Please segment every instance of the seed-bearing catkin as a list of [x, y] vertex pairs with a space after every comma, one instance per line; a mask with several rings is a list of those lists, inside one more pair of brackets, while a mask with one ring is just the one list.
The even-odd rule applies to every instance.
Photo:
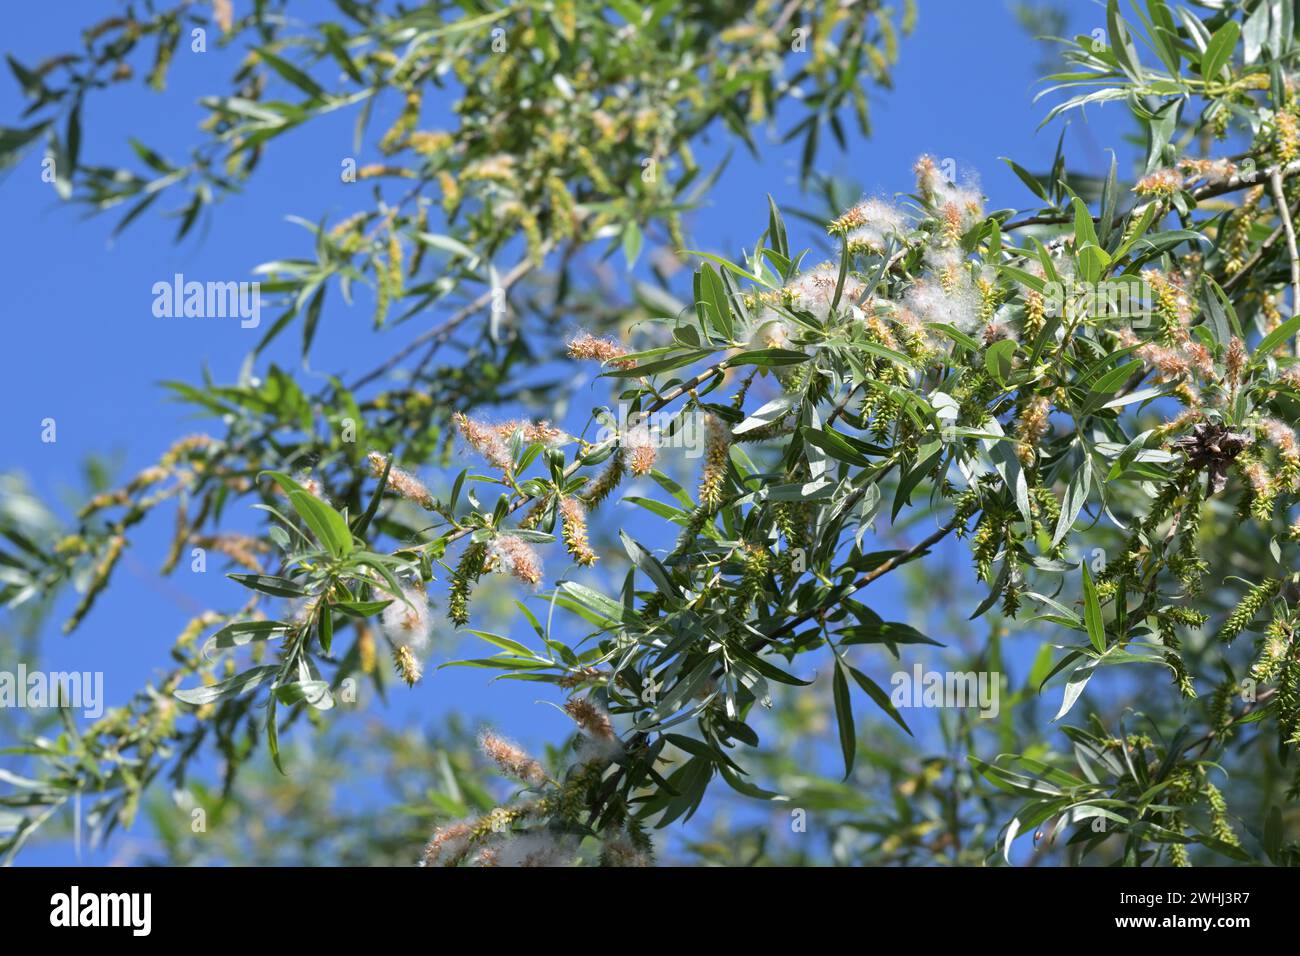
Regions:
[[487, 460], [493, 466], [507, 472], [511, 470], [513, 464], [507, 443], [496, 429], [471, 419], [463, 413], [458, 412], [453, 416], [453, 420], [466, 442]]
[[1242, 339], [1234, 336], [1230, 342], [1225, 358], [1225, 375], [1230, 388], [1235, 390], [1241, 381], [1242, 374], [1249, 360], [1249, 355]]
[[567, 550], [578, 565], [589, 566], [597, 562], [597, 556], [590, 546], [588, 539], [586, 508], [576, 498], [566, 498], [560, 506], [563, 539]]
[[538, 585], [542, 579], [542, 569], [541, 560], [536, 551], [521, 538], [515, 535], [496, 535], [488, 546], [486, 567], [493, 570], [499, 570], [509, 574], [524, 582], [534, 586]]
[[235, 563], [260, 573], [263, 569], [259, 555], [269, 551], [269, 547], [266, 543], [247, 535], [232, 533], [223, 533], [215, 535], [192, 536], [190, 540], [196, 547], [214, 551], [227, 557]]
[[1300, 482], [1300, 442], [1297, 438], [1295, 431], [1284, 423], [1275, 419], [1268, 419], [1263, 422], [1261, 427], [1265, 435], [1278, 451], [1280, 465], [1274, 477], [1274, 485], [1279, 488], [1294, 491]]
[[440, 865], [454, 866], [464, 857], [470, 846], [473, 834], [471, 824], [463, 822], [458, 822], [437, 828], [425, 849], [422, 863], [426, 866]]
[[610, 339], [597, 338], [585, 330], [567, 343], [569, 357], [582, 360], [592, 360], [623, 369], [634, 367], [636, 361], [625, 358], [627, 351], [618, 343]]
[[1281, 580], [1269, 578], [1251, 588], [1234, 610], [1230, 613], [1219, 632], [1219, 640], [1226, 644], [1231, 642], [1248, 626], [1258, 613], [1280, 589]]
[[573, 698], [565, 703], [564, 710], [575, 722], [583, 732], [596, 739], [610, 741], [616, 738], [609, 714], [585, 698]]
[[633, 475], [637, 477], [647, 475], [652, 470], [656, 460], [656, 451], [648, 428], [642, 425], [630, 430], [623, 439], [624, 453], [627, 457], [627, 463]]
[[432, 625], [427, 595], [422, 581], [404, 588], [397, 595], [376, 587], [376, 598], [391, 598], [391, 602], [384, 608], [380, 620], [380, 626], [392, 649], [396, 669], [408, 685], [412, 686], [422, 678], [421, 658], [428, 650]]
[[1169, 199], [1180, 191], [1184, 187], [1183, 178], [1175, 169], [1163, 168], [1154, 171], [1139, 179], [1133, 188], [1134, 192], [1143, 197], [1154, 197], [1162, 199]]
[[[434, 510], [435, 502], [429, 490], [414, 476], [394, 465], [388, 470], [387, 486], [401, 497], [414, 502], [427, 510]], [[366, 456], [374, 477], [382, 479], [386, 467], [388, 467], [388, 460], [384, 455], [372, 451]]]
[[1243, 517], [1248, 514], [1261, 524], [1268, 524], [1271, 520], [1278, 492], [1268, 468], [1256, 450], [1252, 449], [1239, 456], [1234, 462], [1235, 469], [1240, 475], [1244, 483], [1243, 495], [1240, 505], [1240, 512]]
[[542, 765], [516, 744], [485, 729], [479, 736], [478, 743], [482, 752], [497, 765], [504, 774], [532, 785], [540, 785], [548, 779]]
[[421, 680], [423, 674], [422, 665], [410, 647], [399, 645], [393, 648], [394, 665], [397, 672], [408, 686], [412, 686]]
[[1050, 402], [1047, 397], [1039, 395], [1032, 398], [1024, 404], [1016, 421], [1014, 434], [1018, 441], [1016, 452], [1022, 463], [1027, 467], [1036, 462], [1038, 446], [1050, 429]]
[[1169, 347], [1177, 347], [1185, 341], [1187, 329], [1193, 316], [1194, 304], [1187, 294], [1177, 273], [1165, 273], [1155, 269], [1145, 269], [1141, 274], [1151, 292], [1154, 317], [1159, 325], [1163, 344]]
[[456, 866], [467, 858], [471, 850], [484, 844], [498, 835], [510, 832], [518, 823], [552, 812], [552, 802], [547, 798], [518, 803], [508, 807], [498, 807], [472, 820], [463, 820], [439, 826], [425, 848], [421, 866]]
[[600, 861], [602, 866], [613, 867], [647, 867], [652, 865], [653, 861], [648, 851], [635, 845], [629, 834], [621, 832], [604, 838], [601, 848]]

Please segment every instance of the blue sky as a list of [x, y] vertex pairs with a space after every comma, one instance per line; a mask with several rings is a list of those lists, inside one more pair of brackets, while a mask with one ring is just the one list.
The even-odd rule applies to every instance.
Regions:
[[[170, 401], [158, 384], [163, 379], [196, 380], [206, 367], [217, 381], [232, 381], [261, 331], [241, 330], [236, 323], [154, 318], [151, 287], [179, 272], [196, 279], [246, 279], [258, 263], [306, 252], [310, 237], [285, 216], [337, 216], [356, 207], [339, 182], [339, 157], [351, 153], [352, 115], [339, 115], [296, 131], [270, 151], [244, 194], [224, 200], [209, 227], [174, 246], [175, 223], [161, 203], [116, 239], [110, 235], [119, 213], [86, 220], [81, 209], [62, 204], [40, 177], [40, 152], [32, 152], [0, 182], [0, 203], [7, 226], [0, 266], [6, 308], [4, 376], [0, 376], [0, 445], [7, 453], [0, 470], [20, 472], [48, 501], [63, 502], [78, 486], [86, 455], [109, 455], [125, 477], [152, 463], [176, 437], [219, 427]], [[853, 137], [846, 153], [824, 146], [819, 169], [857, 181], [867, 193], [890, 194], [912, 188], [911, 165], [923, 151], [955, 160], [960, 178], [977, 174], [993, 208], [1029, 205], [1032, 198], [998, 156], [1009, 156], [1036, 172], [1050, 164], [1060, 126], [1035, 131], [1046, 109], [1031, 102], [1040, 50], [1027, 38], [1003, 0], [921, 0], [916, 32], [903, 40], [892, 92], [871, 90], [873, 138]], [[166, 580], [155, 574], [173, 530], [167, 514], [140, 527], [112, 586], [77, 633], [64, 639], [55, 613], [43, 637], [42, 668], [104, 671], [107, 704], [122, 704], [164, 663], [175, 636], [188, 618], [203, 609], [232, 606], [232, 586], [215, 568], [202, 576], [182, 569]], [[83, 161], [129, 164], [128, 135], [177, 158], [197, 139], [198, 97], [223, 89], [242, 54], [237, 50], [191, 54], [182, 43], [166, 94], [152, 94], [135, 85], [97, 95], [86, 109]], [[449, 711], [485, 716], [530, 746], [561, 739], [569, 724], [528, 685], [488, 681], [481, 670], [441, 670], [413, 694], [396, 696], [387, 710], [393, 721], [432, 720]], [[767, 191], [782, 205], [803, 206], [797, 181], [798, 148], [772, 143], [758, 161], [739, 150], [691, 227], [699, 246], [726, 254], [751, 243], [765, 225]], [[419, 318], [383, 336], [372, 336], [366, 307], [347, 308], [336, 298], [325, 311], [310, 367], [354, 377], [438, 318]], [[13, 5], [0, 46], [28, 64], [78, 44], [79, 29], [119, 9], [112, 2]], [[1110, 161], [1097, 144], [1116, 143], [1129, 126], [1122, 104], [1074, 115], [1066, 143], [1074, 170], [1101, 175]], [[21, 104], [16, 82], [0, 76], [0, 124], [17, 125]], [[1103, 22], [1104, 7], [1073, 3], [1076, 32], [1089, 32]], [[70, 846], [37, 846], [26, 862], [71, 861]], [[272, 356], [288, 368], [298, 362], [296, 336], [289, 335]], [[872, 598], [885, 614], [908, 618], [887, 587]], [[305, 17], [325, 15], [328, 4], [309, 2], [291, 5]], [[57, 420], [58, 442], [41, 443], [41, 421]], [[702, 156], [718, 160], [729, 143], [719, 134]], [[82, 856], [91, 863], [110, 859], [111, 852]], [[231, 519], [251, 527], [252, 513]]]

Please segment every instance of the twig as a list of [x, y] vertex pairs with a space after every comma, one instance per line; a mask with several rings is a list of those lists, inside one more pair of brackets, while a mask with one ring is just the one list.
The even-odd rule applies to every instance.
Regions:
[[[1300, 312], [1300, 253], [1297, 249], [1297, 244], [1295, 232], [1287, 202], [1284, 194], [1282, 176], [1278, 168], [1274, 167], [1270, 172], [1270, 184], [1276, 209], [1285, 233], [1290, 263], [1292, 293], [1291, 312], [1293, 316]], [[1300, 354], [1300, 338], [1295, 344], [1296, 354]]]
[[[1273, 166], [1264, 171], [1256, 170], [1244, 175], [1237, 173], [1221, 182], [1207, 184], [1191, 190], [1192, 197], [1198, 201], [1249, 188], [1257, 184], [1261, 175], [1267, 175], [1271, 178], [1276, 175], [1284, 179], [1300, 172], [1300, 159], [1282, 166]], [[1004, 232], [1032, 225], [1059, 225], [1074, 222], [1072, 215], [1037, 215], [1004, 224], [1001, 228]], [[1150, 200], [1136, 205], [1123, 215], [1134, 217], [1140, 216], [1161, 200]], [[1093, 217], [1095, 223], [1098, 217]]]
[[[1258, 694], [1255, 701], [1247, 703], [1240, 714], [1232, 718], [1223, 729], [1227, 729], [1238, 724], [1258, 708], [1265, 705], [1272, 699], [1276, 692], [1276, 688], [1267, 688]], [[1211, 730], [1207, 734], [1185, 746], [1181, 752], [1190, 751], [1200, 747], [1200, 757], [1204, 754], [1219, 735], [1219, 730]]]
[[350, 386], [350, 390], [356, 390], [387, 373], [426, 343], [434, 341], [435, 345], [444, 340], [461, 324], [472, 315], [491, 303], [499, 288], [503, 293], [535, 267], [530, 258], [524, 258], [501, 277], [499, 285], [488, 289], [473, 301], [456, 312], [445, 322], [421, 334], [379, 366], [362, 376]]
[[957, 528], [957, 521], [952, 521], [938, 529], [917, 544], [883, 562], [864, 574], [850, 585], [849, 590], [840, 594], [837, 590], [834, 601], [810, 609], [794, 617], [768, 636], [767, 640], [772, 640], [793, 630], [825, 611], [828, 604], [837, 602], [850, 595], [855, 593], [899, 566], [911, 560], [940, 541]]

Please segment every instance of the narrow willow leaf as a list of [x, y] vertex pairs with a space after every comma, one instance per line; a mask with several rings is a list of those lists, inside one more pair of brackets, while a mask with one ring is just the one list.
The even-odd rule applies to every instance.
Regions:
[[1082, 585], [1084, 601], [1084, 616], [1085, 624], [1091, 643], [1100, 655], [1106, 651], [1106, 639], [1105, 628], [1097, 592], [1086, 561], [1082, 565]]
[[837, 657], [833, 680], [833, 695], [839, 732], [840, 743], [845, 770], [843, 779], [847, 780], [852, 771], [856, 752], [856, 734], [853, 720], [852, 705], [845, 673], [845, 664]]

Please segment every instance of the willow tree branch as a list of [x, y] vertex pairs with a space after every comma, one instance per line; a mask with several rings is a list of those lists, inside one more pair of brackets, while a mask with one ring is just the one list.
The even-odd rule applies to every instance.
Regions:
[[803, 624], [824, 613], [830, 606], [859, 591], [884, 575], [924, 553], [959, 527], [957, 522], [953, 520], [938, 529], [917, 544], [895, 555], [863, 574], [849, 586], [847, 591], [835, 590], [834, 597], [792, 618], [766, 638], [769, 641], [793, 631]]
[[[1242, 712], [1228, 721], [1223, 730], [1228, 730], [1239, 724], [1257, 709], [1265, 705], [1275, 696], [1276, 688], [1267, 688], [1259, 693], [1255, 701], [1247, 703]], [[1200, 748], [1198, 756], [1202, 756], [1221, 734], [1220, 730], [1211, 730], [1203, 736], [1183, 747], [1182, 752], [1186, 752]]]
[[[1291, 310], [1292, 317], [1300, 312], [1300, 253], [1297, 249], [1296, 234], [1284, 192], [1282, 176], [1278, 168], [1274, 167], [1270, 172], [1270, 184], [1275, 205], [1286, 239], [1290, 264], [1292, 293]], [[1296, 354], [1300, 354], [1300, 338], [1295, 344]]]
[[435, 347], [445, 341], [465, 320], [491, 303], [498, 290], [504, 292], [535, 268], [532, 260], [525, 257], [500, 278], [499, 284], [486, 290], [474, 300], [454, 313], [443, 323], [421, 334], [383, 363], [354, 382], [349, 388], [354, 391], [387, 373], [425, 344], [432, 342]]
[[[1191, 196], [1198, 201], [1250, 188], [1258, 184], [1261, 176], [1286, 178], [1300, 172], [1300, 159], [1287, 164], [1272, 166], [1265, 170], [1252, 170], [1246, 174], [1238, 173], [1219, 182], [1206, 184], [1190, 191]], [[1074, 221], [1073, 215], [1040, 214], [1004, 224], [1001, 228], [1004, 232], [1034, 225], [1063, 225]], [[1149, 200], [1134, 206], [1124, 215], [1130, 217], [1140, 216], [1162, 200]], [[1099, 217], [1093, 217], [1095, 223]]]
[[[708, 367], [695, 376], [648, 403], [645, 410], [647, 415], [660, 410], [697, 387], [709, 378], [725, 370], [730, 356]], [[536, 496], [520, 492], [510, 503], [506, 514], [512, 514], [522, 507], [535, 500]], [[563, 479], [571, 478], [584, 464], [583, 457], [576, 457], [563, 471]], [[451, 543], [471, 533], [474, 529], [466, 526], [438, 540]], [[587, 458], [618, 442], [616, 435], [592, 447]]]

